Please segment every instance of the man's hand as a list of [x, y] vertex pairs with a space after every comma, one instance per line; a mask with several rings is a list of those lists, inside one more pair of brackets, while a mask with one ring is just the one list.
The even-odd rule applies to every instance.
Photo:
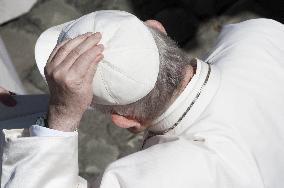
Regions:
[[16, 94], [13, 94], [15, 93], [10, 92], [7, 90], [1, 87], [0, 88], [0, 103], [4, 104], [5, 106], [12, 107], [16, 106], [16, 100], [11, 96]]
[[92, 33], [87, 33], [62, 43], [55, 48], [50, 56], [45, 68], [45, 74], [49, 87], [51, 96], [50, 100], [48, 116], [48, 123], [50, 128], [62, 131], [73, 131], [77, 129], [83, 114], [91, 103], [93, 97], [92, 82], [96, 71], [97, 63], [101, 61], [103, 57], [102, 53], [104, 48], [102, 44], [97, 45], [101, 38], [101, 33], [90, 34]]

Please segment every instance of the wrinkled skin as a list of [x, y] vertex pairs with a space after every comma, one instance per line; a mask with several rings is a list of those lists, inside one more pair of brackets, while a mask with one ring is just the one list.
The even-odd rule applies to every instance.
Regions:
[[67, 132], [76, 130], [78, 127], [83, 114], [91, 103], [93, 97], [92, 82], [96, 71], [97, 65], [102, 59], [103, 57], [102, 53], [104, 48], [102, 44], [97, 45], [101, 39], [101, 34], [99, 33], [91, 34], [93, 33], [87, 33], [70, 40], [65, 41], [56, 47], [51, 54], [45, 68], [45, 74], [48, 84], [50, 92], [50, 101], [48, 115], [48, 124], [50, 128]]

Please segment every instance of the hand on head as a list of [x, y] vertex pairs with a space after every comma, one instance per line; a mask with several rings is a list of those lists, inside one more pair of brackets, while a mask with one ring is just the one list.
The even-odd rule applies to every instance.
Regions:
[[102, 60], [103, 56], [102, 53], [104, 48], [102, 44], [98, 44], [101, 39], [101, 34], [99, 33], [91, 34], [93, 33], [87, 33], [70, 40], [65, 41], [56, 47], [51, 54], [45, 68], [45, 74], [50, 90], [50, 102], [48, 116], [48, 123], [50, 128], [52, 128], [63, 131], [73, 131], [77, 129], [83, 114], [91, 103], [93, 96], [92, 84], [98, 63]]
[[[98, 44], [102, 36], [99, 33], [95, 34], [87, 33], [86, 34], [79, 36], [74, 39], [65, 41], [55, 48], [51, 54], [45, 68], [45, 74], [49, 87], [51, 95], [48, 118], [49, 127], [59, 130], [66, 131], [72, 131], [78, 128], [81, 118], [84, 112], [91, 103], [93, 96], [92, 83], [96, 70], [97, 64], [102, 58], [103, 46]], [[120, 115], [112, 114], [112, 119], [114, 123], [121, 127], [136, 130], [145, 129], [137, 120], [122, 116]], [[148, 26], [158, 30], [163, 33], [167, 34], [162, 24], [154, 20], [149, 20], [144, 23]]]

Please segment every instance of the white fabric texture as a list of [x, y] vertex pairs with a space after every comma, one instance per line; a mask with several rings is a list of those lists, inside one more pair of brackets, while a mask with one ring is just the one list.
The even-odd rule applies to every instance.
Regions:
[[44, 76], [44, 67], [55, 45], [69, 38], [74, 38], [79, 35], [89, 32], [99, 32], [103, 35], [100, 43], [104, 45], [104, 59], [98, 65], [97, 70], [93, 82], [94, 102], [100, 104], [111, 105], [115, 104], [123, 105], [135, 102], [147, 95], [154, 87], [159, 71], [159, 53], [153, 37], [147, 27], [135, 16], [129, 13], [121, 11], [108, 11], [99, 11], [88, 14], [76, 20], [57, 26], [51, 28], [44, 32], [39, 38], [36, 44], [35, 51], [35, 56], [37, 64], [42, 76]]
[[33, 137], [37, 137], [35, 136], [42, 137], [49, 137], [56, 136], [63, 137], [74, 136], [79, 133], [75, 132], [77, 131], [73, 132], [64, 132], [52, 129], [51, 129], [37, 125], [32, 125], [29, 129], [30, 136]]
[[2, 166], [1, 187], [6, 188], [61, 188], [65, 187], [72, 188], [87, 188], [87, 182], [78, 176], [78, 138], [77, 134], [66, 137], [28, 137], [27, 131], [23, 129], [19, 129], [17, 130], [4, 130], [5, 140], [2, 139], [2, 145], [4, 145], [4, 150]]
[[[203, 188], [282, 188], [284, 184], [284, 165], [283, 161], [284, 155], [284, 115], [284, 84], [284, 26], [276, 21], [265, 19], [256, 19], [224, 27], [216, 46], [207, 60], [212, 65], [210, 66], [199, 59], [196, 75], [180, 96], [166, 112], [157, 119], [150, 131], [157, 131], [164, 130], [172, 126], [191, 104], [195, 99], [211, 70], [207, 83], [192, 107], [177, 127], [164, 135], [150, 138], [147, 142], [143, 150], [116, 161], [109, 165], [99, 180], [94, 184], [92, 188], [155, 188], [159, 187], [168, 188], [186, 188], [190, 187]], [[4, 156], [11, 155], [3, 158], [3, 168], [6, 173], [2, 180], [11, 184], [6, 188], [18, 188], [19, 182], [26, 187], [32, 188], [47, 187], [76, 188], [76, 169], [63, 164], [77, 165], [77, 158], [65, 153], [72, 152], [76, 157], [77, 147], [74, 143], [78, 136], [76, 135], [68, 137], [48, 137], [14, 138], [4, 148]], [[23, 158], [29, 156], [29, 160], [21, 160]], [[17, 169], [26, 169], [25, 173]], [[53, 164], [60, 164], [56, 168]], [[42, 165], [40, 169], [34, 167]], [[60, 181], [63, 176], [65, 181]], [[49, 174], [45, 177], [47, 170]]]

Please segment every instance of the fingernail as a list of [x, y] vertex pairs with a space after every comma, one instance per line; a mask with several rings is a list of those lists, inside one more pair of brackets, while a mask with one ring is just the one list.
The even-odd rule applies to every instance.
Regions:
[[84, 35], [87, 37], [89, 37], [94, 34], [92, 32], [88, 32]]
[[103, 44], [99, 44], [98, 47], [102, 50], [104, 50], [104, 45]]
[[96, 32], [94, 35], [95, 37], [99, 37], [100, 38], [101, 37], [101, 33], [100, 32]]

